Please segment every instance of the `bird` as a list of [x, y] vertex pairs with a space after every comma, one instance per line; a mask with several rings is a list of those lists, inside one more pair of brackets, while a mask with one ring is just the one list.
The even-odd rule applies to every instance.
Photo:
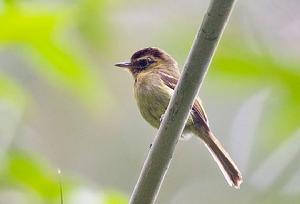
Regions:
[[[131, 57], [129, 61], [121, 62], [114, 65], [128, 70], [132, 74], [134, 81], [134, 95], [140, 112], [143, 118], [152, 126], [158, 129], [180, 77], [180, 73], [178, 65], [175, 59], [165, 51], [156, 47], [148, 47], [136, 51]], [[236, 165], [217, 138], [213, 134], [209, 125], [207, 115], [202, 105], [201, 100], [197, 97], [192, 107], [183, 132], [184, 135], [191, 133], [202, 140], [220, 169], [229, 185], [239, 189], [242, 180], [242, 176]]]

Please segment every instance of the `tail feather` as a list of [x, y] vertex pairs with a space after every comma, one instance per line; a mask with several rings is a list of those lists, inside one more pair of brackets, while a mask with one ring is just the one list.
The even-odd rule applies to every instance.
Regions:
[[209, 151], [218, 165], [225, 178], [229, 185], [235, 187], [235, 188], [239, 188], [243, 180], [241, 174], [239, 170], [229, 155], [222, 146], [221, 144], [213, 134], [209, 131], [210, 132], [206, 132], [205, 136], [201, 135], [201, 137]]

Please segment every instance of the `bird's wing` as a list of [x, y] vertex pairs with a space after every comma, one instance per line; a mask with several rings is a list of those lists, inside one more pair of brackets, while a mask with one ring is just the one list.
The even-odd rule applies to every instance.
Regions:
[[[169, 72], [162, 71], [159, 71], [159, 73], [160, 77], [165, 85], [174, 90], [178, 82], [180, 74], [176, 72], [167, 71]], [[208, 121], [207, 116], [201, 104], [201, 102], [199, 98], [197, 98], [194, 103], [192, 109], [192, 111], [196, 118], [201, 120], [204, 121], [208, 126]]]

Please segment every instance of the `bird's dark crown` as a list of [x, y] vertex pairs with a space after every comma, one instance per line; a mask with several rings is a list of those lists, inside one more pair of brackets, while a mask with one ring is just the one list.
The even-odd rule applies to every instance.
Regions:
[[177, 64], [175, 60], [167, 53], [161, 49], [160, 48], [152, 47], [148, 47], [139, 50], [134, 53], [131, 58], [130, 61], [131, 66], [129, 70], [135, 75], [149, 69], [157, 68], [168, 68], [177, 67]]
[[169, 54], [162, 50], [158, 48], [152, 47], [147, 47], [149, 48], [144, 48], [137, 51], [133, 54], [129, 62], [123, 62], [115, 64], [115, 66], [127, 68], [133, 75], [135, 77], [140, 73], [144, 72], [145, 71], [155, 69], [175, 69], [177, 68], [177, 64], [176, 62]]
[[147, 47], [149, 48], [146, 48], [139, 50], [132, 55], [131, 60], [132, 61], [136, 60], [145, 56], [153, 56], [155, 58], [164, 58], [165, 54], [166, 55], [168, 54], [166, 53], [162, 50], [158, 48], [151, 47]]

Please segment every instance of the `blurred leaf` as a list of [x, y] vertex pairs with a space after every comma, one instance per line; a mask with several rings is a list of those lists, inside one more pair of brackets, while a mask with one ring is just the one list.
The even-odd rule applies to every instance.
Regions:
[[60, 196], [59, 185], [58, 179], [55, 176], [49, 169], [41, 165], [41, 163], [34, 159], [29, 155], [23, 152], [15, 151], [11, 151], [8, 156], [6, 162], [7, 166], [2, 173], [2, 178], [5, 178], [6, 182], [10, 183], [10, 184], [22, 187], [26, 190], [34, 191], [42, 198], [48, 200], [58, 200]]
[[3, 1], [5, 5], [6, 6], [11, 6], [16, 4], [16, 0], [5, 0]]
[[20, 43], [31, 44], [32, 42], [39, 41], [42, 39], [46, 39], [51, 38], [54, 32], [59, 24], [65, 22], [66, 17], [65, 12], [61, 11], [45, 11], [45, 9], [33, 6], [29, 8], [12, 7], [14, 8], [7, 8], [2, 12], [0, 14], [0, 20], [1, 24], [0, 29], [0, 43]]
[[[234, 78], [240, 81], [245, 85], [257, 86], [258, 85], [267, 85], [282, 86], [286, 87], [290, 90], [300, 87], [299, 81], [300, 77], [300, 72], [298, 69], [299, 65], [284, 64], [284, 65], [281, 64], [272, 57], [266, 54], [257, 54], [250, 51], [246, 45], [233, 46], [232, 43], [229, 45], [225, 43], [218, 51], [216, 56], [213, 62], [213, 67], [211, 70], [212, 73], [224, 77], [229, 77]], [[253, 84], [253, 79], [256, 79], [259, 84]]]
[[115, 191], [110, 191], [103, 193], [98, 190], [93, 190], [86, 186], [82, 186], [79, 182], [75, 182], [67, 178], [61, 179], [60, 174], [56, 174], [56, 171], [48, 166], [45, 162], [41, 162], [32, 155], [22, 151], [14, 149], [8, 153], [5, 162], [2, 162], [2, 165], [0, 169], [0, 187], [4, 189], [9, 186], [13, 186], [16, 189], [27, 192], [28, 198], [41, 200], [45, 203], [59, 203], [61, 197], [60, 190], [60, 184], [62, 184], [62, 190], [64, 201], [71, 204], [84, 203], [98, 203], [99, 200], [106, 204], [124, 204], [128, 203], [128, 199], [122, 194]]
[[46, 8], [32, 5], [31, 7], [18, 6], [8, 7], [0, 14], [0, 20], [1, 24], [0, 29], [0, 44], [6, 45], [17, 44], [32, 48], [29, 56], [36, 60], [38, 55], [40, 59], [36, 61], [40, 63], [34, 67], [38, 70], [52, 83], [68, 89], [86, 103], [89, 108], [99, 107], [99, 103], [102, 99], [107, 97], [104, 86], [97, 77], [95, 73], [92, 73], [85, 61], [80, 55], [80, 52], [75, 52], [71, 50], [71, 46], [63, 45], [55, 40], [55, 35], [62, 34], [61, 30], [65, 30], [70, 27], [73, 13], [67, 9], [63, 9], [52, 11]]
[[101, 51], [103, 51], [103, 48], [109, 49], [110, 46], [106, 46], [109, 44], [109, 35], [112, 35], [108, 31], [109, 25], [107, 21], [108, 5], [109, 1], [105, 0], [81, 0], [77, 8], [76, 16], [78, 28], [81, 33], [86, 41], [92, 47], [96, 48]]
[[[76, 58], [75, 55], [72, 55], [72, 51], [55, 43], [51, 41], [38, 43], [36, 43], [33, 45], [36, 50], [38, 55], [42, 56], [42, 58], [38, 58], [37, 54], [32, 56], [39, 64], [34, 67], [51, 82], [64, 87], [69, 87], [74, 94], [78, 96], [88, 105], [92, 105], [93, 107], [97, 107], [103, 98], [106, 98], [107, 94], [103, 84], [100, 80], [95, 73], [93, 74], [80, 58]], [[45, 64], [41, 67], [40, 64]], [[47, 59], [44, 62], [43, 59]]]
[[271, 93], [271, 98], [277, 102], [276, 106], [268, 112], [268, 119], [264, 123], [267, 131], [265, 141], [273, 141], [272, 143], [266, 142], [269, 147], [273, 147], [279, 144], [281, 140], [286, 138], [300, 126], [300, 82], [300, 69], [299, 71], [300, 64], [280, 63], [280, 60], [276, 60], [272, 57], [264, 53], [258, 54], [250, 51], [248, 47], [241, 44], [231, 43], [226, 42], [218, 51], [213, 63], [213, 68], [209, 70], [218, 80], [226, 82], [232, 86], [243, 88], [250, 87], [253, 89], [257, 89], [260, 87], [272, 87], [273, 96]]
[[96, 204], [100, 203], [100, 204], [104, 203], [100, 201], [102, 201], [102, 193], [99, 193], [99, 191], [89, 187], [85, 186], [76, 186], [78, 187], [74, 188], [72, 192], [67, 196], [63, 196], [66, 197], [67, 197], [66, 202], [66, 203], [71, 204], [83, 203]]
[[105, 193], [104, 204], [127, 204], [128, 202], [128, 198], [122, 194], [115, 192], [107, 192]]
[[[300, 134], [300, 130], [294, 134], [288, 140], [283, 143], [275, 150], [271, 154], [266, 160], [262, 162], [262, 163], [253, 174], [250, 180], [251, 184], [255, 186], [260, 189], [267, 190], [273, 183], [273, 188], [280, 186], [282, 186], [282, 182], [286, 183], [288, 178], [293, 176], [289, 170], [288, 176], [283, 173], [287, 168], [290, 164], [294, 165], [294, 169], [299, 163], [294, 163], [294, 159], [299, 156]], [[279, 181], [279, 184], [275, 185], [274, 183]]]
[[[183, 65], [188, 54], [190, 47], [191, 47], [196, 30], [192, 29], [190, 25], [186, 24], [186, 22], [174, 22], [171, 26], [175, 28], [176, 32], [173, 31], [175, 30], [171, 30], [167, 27], [166, 27], [164, 32], [163, 33], [159, 33], [156, 40], [158, 41], [157, 44], [161, 46], [163, 49], [168, 50], [172, 56], [174, 56], [179, 64], [181, 64], [181, 69]], [[180, 27], [179, 31], [177, 28], [179, 28]]]
[[[293, 131], [297, 130], [300, 126], [300, 99], [294, 98], [289, 94], [285, 93], [281, 94], [275, 90], [273, 91], [276, 92], [272, 97], [279, 97], [282, 99], [281, 103], [277, 105], [271, 109], [269, 114], [267, 123], [264, 123], [266, 129], [264, 133], [266, 133], [265, 143], [272, 147], [276, 146], [281, 141], [289, 137]], [[267, 141], [272, 141], [271, 143]]]
[[5, 102], [2, 99], [0, 102], [0, 161], [2, 161], [13, 142], [15, 136], [16, 136], [20, 126], [22, 117], [23, 115], [23, 109], [20, 109], [20, 108]]
[[[235, 159], [242, 173], [246, 175], [250, 162], [251, 156], [253, 152], [253, 147], [256, 136], [257, 130], [261, 119], [261, 115], [265, 106], [265, 102], [269, 95], [269, 90], [264, 89], [257, 93], [246, 101], [239, 109], [233, 121], [233, 125], [230, 133], [231, 137], [230, 141], [231, 143], [232, 155], [235, 155]], [[241, 149], [243, 150], [243, 154], [240, 153]], [[253, 111], [254, 108], [257, 111]]]
[[288, 181], [286, 185], [283, 187], [283, 191], [288, 194], [291, 195], [298, 195], [299, 197], [300, 193], [300, 167], [296, 167], [296, 164], [294, 168], [298, 170], [294, 171], [296, 172], [294, 176], [291, 177], [290, 181]]
[[28, 96], [26, 92], [19, 86], [18, 87], [17, 83], [8, 77], [2, 74], [0, 76], [0, 101], [4, 101], [17, 107], [18, 108], [23, 109], [26, 104], [27, 104], [28, 100]]
[[97, 189], [92, 188], [88, 186], [77, 186], [68, 196], [66, 200], [66, 203], [75, 204], [80, 203], [99, 204], [97, 203], [106, 204], [126, 204], [128, 203], [128, 199], [122, 194], [115, 191], [103, 192], [102, 192]]

